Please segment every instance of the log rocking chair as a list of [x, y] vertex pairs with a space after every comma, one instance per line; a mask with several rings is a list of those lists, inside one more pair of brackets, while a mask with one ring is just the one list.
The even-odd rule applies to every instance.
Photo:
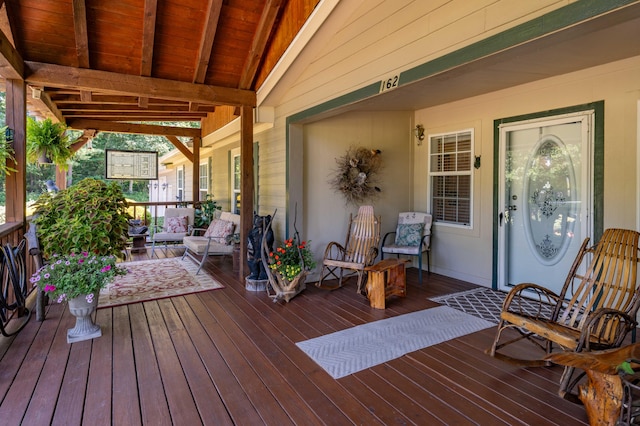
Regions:
[[[637, 270], [639, 233], [633, 230], [607, 229], [596, 246], [587, 248], [589, 238], [585, 239], [571, 268], [560, 293], [555, 293], [539, 285], [528, 283], [516, 285], [505, 298], [494, 342], [488, 351], [489, 355], [521, 365], [534, 366], [550, 365], [542, 356], [537, 360], [521, 360], [497, 351], [512, 343], [525, 339], [549, 354], [554, 350], [554, 344], [566, 351], [583, 352], [616, 348], [620, 346], [629, 332], [636, 328], [636, 315], [640, 306], [639, 289], [637, 285]], [[575, 388], [585, 372], [576, 372], [574, 367], [566, 367], [560, 381], [559, 395], [568, 400], [579, 402]], [[537, 312], [524, 311], [525, 302], [538, 304]]]
[[[356, 217], [350, 216], [349, 224], [346, 239], [344, 246], [336, 242], [330, 242], [325, 249], [320, 279], [315, 286], [325, 289], [332, 290], [342, 287], [343, 279], [357, 274], [357, 292], [361, 293], [363, 286], [363, 279], [366, 267], [373, 264], [378, 254], [378, 246], [380, 239], [381, 218], [374, 215], [373, 206], [361, 206]], [[338, 279], [337, 285], [328, 285], [323, 282], [328, 279]], [[348, 271], [346, 276], [344, 270]]]

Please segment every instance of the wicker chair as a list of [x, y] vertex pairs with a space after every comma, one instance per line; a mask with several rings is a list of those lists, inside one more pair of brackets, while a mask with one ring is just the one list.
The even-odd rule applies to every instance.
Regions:
[[[320, 278], [316, 285], [317, 287], [332, 290], [342, 287], [343, 278], [357, 275], [357, 293], [361, 292], [366, 267], [372, 265], [377, 257], [380, 238], [380, 227], [381, 221], [380, 216], [376, 217], [372, 206], [361, 206], [356, 217], [350, 216], [349, 224], [345, 244], [342, 245], [336, 242], [330, 242], [325, 250]], [[339, 284], [328, 286], [323, 282], [328, 279], [337, 279]]]
[[[555, 344], [564, 350], [579, 352], [615, 348], [620, 346], [629, 332], [635, 329], [637, 311], [640, 306], [639, 289], [637, 285], [637, 270], [639, 233], [633, 230], [607, 229], [597, 245], [587, 249], [589, 238], [585, 239], [571, 268], [560, 293], [556, 294], [540, 285], [526, 283], [515, 286], [509, 293], [504, 302], [494, 342], [488, 352], [492, 356], [523, 365], [534, 366], [546, 365], [549, 361], [516, 359], [498, 351], [509, 344], [525, 339], [549, 354]], [[561, 379], [559, 394], [566, 399], [577, 401], [577, 394], [572, 390], [585, 373], [575, 374], [574, 367], [566, 367]], [[539, 302], [538, 312], [524, 311], [522, 300]], [[505, 333], [506, 329], [517, 333]]]

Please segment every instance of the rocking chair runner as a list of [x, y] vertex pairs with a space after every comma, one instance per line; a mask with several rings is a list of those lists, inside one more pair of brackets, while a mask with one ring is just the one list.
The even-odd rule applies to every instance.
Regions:
[[[496, 336], [488, 353], [492, 356], [530, 366], [543, 366], [549, 361], [541, 360], [518, 360], [496, 351], [523, 338], [529, 340], [548, 354], [552, 352], [554, 343], [565, 350], [579, 352], [615, 348], [620, 346], [628, 333], [636, 327], [636, 315], [640, 305], [639, 289], [636, 282], [639, 233], [633, 230], [607, 229], [596, 246], [587, 249], [588, 238], [584, 241], [572, 266], [559, 295], [539, 285], [527, 283], [517, 285], [509, 293], [504, 302]], [[560, 396], [577, 402], [577, 397], [573, 389], [584, 373], [574, 376], [574, 367], [566, 367], [561, 379], [559, 392]], [[536, 313], [523, 312], [522, 298], [534, 299], [540, 304]], [[511, 329], [520, 333], [514, 338], [503, 336], [503, 331]], [[586, 264], [583, 276], [579, 271], [582, 264]], [[501, 342], [502, 336], [511, 339]]]
[[[350, 216], [349, 224], [346, 239], [344, 246], [336, 242], [330, 242], [325, 250], [320, 278], [316, 285], [317, 287], [332, 290], [336, 289], [342, 286], [345, 270], [352, 271], [348, 276], [357, 275], [357, 293], [361, 292], [366, 267], [373, 264], [378, 254], [378, 246], [380, 239], [380, 232], [381, 218], [374, 215], [373, 206], [361, 206], [356, 217]], [[328, 286], [322, 282], [327, 279], [338, 279], [338, 284], [334, 286]]]

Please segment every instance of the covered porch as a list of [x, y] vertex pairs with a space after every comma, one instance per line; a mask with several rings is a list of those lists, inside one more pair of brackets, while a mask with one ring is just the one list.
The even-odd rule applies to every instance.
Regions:
[[[278, 424], [587, 424], [584, 408], [556, 396], [561, 368], [520, 368], [489, 357], [484, 352], [494, 339], [495, 327], [438, 344], [336, 380], [297, 347], [295, 343], [365, 323], [438, 306], [428, 298], [470, 289], [475, 285], [431, 273], [420, 287], [416, 268], [408, 269], [408, 297], [392, 299], [385, 310], [372, 309], [364, 296], [356, 294], [353, 281], [339, 291], [328, 292], [311, 286], [288, 304], [275, 303], [263, 292], [247, 292], [227, 256], [208, 260], [205, 269], [226, 287], [218, 290], [97, 310], [97, 320], [103, 328], [102, 338], [68, 345], [65, 332], [74, 322], [65, 305], [50, 304], [45, 322], [31, 321], [15, 338], [2, 340], [0, 383], [0, 416], [6, 424]], [[149, 256], [141, 253], [135, 259], [142, 260]]]

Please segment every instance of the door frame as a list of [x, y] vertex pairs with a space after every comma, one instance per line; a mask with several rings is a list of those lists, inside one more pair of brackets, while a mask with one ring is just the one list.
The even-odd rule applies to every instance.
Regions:
[[501, 210], [499, 205], [500, 171], [500, 125], [510, 123], [580, 112], [593, 110], [593, 172], [591, 185], [593, 189], [593, 209], [592, 213], [593, 241], [599, 241], [603, 231], [603, 217], [604, 199], [603, 195], [604, 183], [604, 101], [597, 102], [544, 111], [494, 120], [494, 140], [493, 207], [493, 244], [492, 289], [496, 290], [498, 286], [499, 246], [499, 220], [498, 215]]

